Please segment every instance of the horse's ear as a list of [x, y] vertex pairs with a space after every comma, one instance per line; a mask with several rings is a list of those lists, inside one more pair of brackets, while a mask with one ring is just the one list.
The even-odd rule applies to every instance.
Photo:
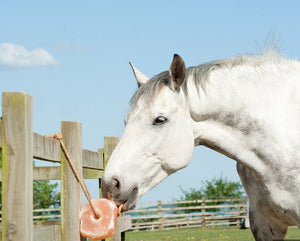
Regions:
[[141, 72], [130, 62], [129, 63], [132, 69], [134, 74], [137, 81], [138, 87], [139, 87], [147, 82], [148, 82], [149, 78], [146, 76]]
[[183, 60], [178, 54], [174, 54], [173, 60], [170, 67], [170, 71], [171, 83], [172, 87], [176, 90], [183, 84], [185, 78], [185, 74], [186, 70], [185, 64]]

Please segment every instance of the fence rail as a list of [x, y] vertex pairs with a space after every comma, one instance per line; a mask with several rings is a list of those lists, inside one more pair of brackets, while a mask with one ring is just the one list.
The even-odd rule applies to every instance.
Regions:
[[[240, 226], [242, 220], [248, 223], [248, 199], [243, 198], [241, 199], [206, 199], [186, 201], [159, 202], [153, 203], [142, 203], [138, 204], [136, 209], [127, 212], [125, 218], [130, 217], [133, 226], [128, 228], [134, 231], [149, 230], [166, 230], [178, 228], [183, 228], [200, 227], [204, 229], [208, 227], [231, 226]], [[58, 222], [61, 218], [61, 208], [49, 208], [47, 209], [37, 209], [33, 210], [33, 220], [41, 223], [46, 222], [57, 226]], [[196, 205], [194, 206], [178, 206], [180, 205]], [[212, 203], [214, 205], [208, 205]]]
[[[0, 176], [2, 184], [2, 197], [1, 230], [0, 241], [18, 241], [22, 240], [27, 241], [80, 241], [79, 228], [79, 214], [81, 202], [81, 194], [80, 187], [76, 180], [61, 151], [59, 141], [51, 139], [37, 133], [33, 133], [33, 104], [32, 97], [26, 93], [8, 92], [2, 93], [2, 119], [0, 119], [0, 149], [2, 153], [2, 168], [0, 171]], [[61, 121], [61, 132], [63, 136], [64, 142], [67, 148], [76, 168], [84, 178], [101, 178], [107, 161], [118, 141], [118, 137], [104, 137], [104, 148], [100, 148], [98, 152], [82, 149], [82, 134], [81, 123], [77, 122]], [[33, 180], [61, 180], [61, 209], [33, 210]], [[128, 229], [131, 224], [130, 217], [122, 217], [118, 219], [116, 235], [111, 240], [121, 240], [121, 233]], [[45, 161], [60, 163], [60, 166], [51, 166], [33, 167], [33, 158]], [[49, 219], [43, 221], [40, 219]], [[46, 215], [39, 215], [41, 213]]]
[[210, 227], [240, 225], [242, 221], [246, 221], [246, 228], [248, 225], [248, 202], [247, 198], [236, 199], [238, 198], [231, 199], [228, 198], [224, 199], [206, 199], [186, 201], [163, 202], [159, 201], [155, 203], [144, 203], [138, 204], [137, 208], [126, 213], [126, 215], [130, 215], [132, 220], [132, 228], [134, 231], [145, 230], [156, 230], [154, 229], [162, 230], [179, 228], [198, 227], [205, 229], [206, 227]]

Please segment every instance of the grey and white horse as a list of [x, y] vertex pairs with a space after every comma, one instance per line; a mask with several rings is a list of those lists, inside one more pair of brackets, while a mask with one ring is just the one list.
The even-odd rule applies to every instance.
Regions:
[[250, 226], [256, 240], [266, 241], [285, 238], [288, 226], [293, 225], [300, 227], [300, 62], [286, 59], [275, 52], [270, 51], [256, 56], [243, 56], [217, 61], [186, 69], [184, 62], [179, 55], [175, 54], [169, 70], [149, 79], [132, 65], [139, 87], [131, 100], [131, 108], [125, 119], [125, 129], [124, 134], [109, 161], [102, 182], [103, 196], [111, 198], [119, 205], [124, 204], [124, 210], [134, 208], [138, 198], [171, 174], [188, 165], [193, 153], [194, 146], [203, 145], [213, 149], [237, 161], [237, 169], [250, 201]]

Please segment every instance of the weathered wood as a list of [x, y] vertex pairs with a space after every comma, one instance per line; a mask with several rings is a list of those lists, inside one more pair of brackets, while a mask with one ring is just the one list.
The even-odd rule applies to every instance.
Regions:
[[119, 142], [119, 138], [117, 137], [104, 137], [104, 143], [103, 162], [104, 168], [105, 168], [108, 161], [114, 149], [117, 145]]
[[[59, 163], [61, 161], [60, 156], [60, 144], [58, 140], [52, 139], [44, 136], [37, 133], [33, 133], [33, 156], [35, 159], [54, 162], [58, 162]], [[101, 155], [97, 152], [92, 151], [84, 149], [82, 151], [82, 166], [85, 168], [89, 168], [94, 169], [103, 170], [103, 159]]]
[[[98, 151], [102, 152], [103, 150], [103, 160], [104, 170], [110, 157], [114, 149], [117, 145], [119, 142], [119, 138], [115, 137], [104, 137], [104, 148], [102, 151], [101, 149]], [[110, 238], [110, 240], [115, 241], [121, 241], [123, 236], [120, 231], [120, 228], [117, 223], [115, 234], [114, 236]], [[102, 196], [101, 189], [100, 191], [100, 196]], [[101, 181], [101, 179], [99, 184], [100, 186]]]
[[[39, 181], [40, 180], [60, 180], [61, 178], [61, 167], [59, 166], [43, 166], [39, 167], [34, 167], [33, 172], [33, 180]], [[101, 178], [103, 175], [104, 171], [100, 170], [97, 170], [93, 169], [83, 168], [83, 177], [86, 179], [94, 179]], [[0, 168], [0, 181], [2, 177], [2, 171]]]
[[[34, 209], [33, 212], [33, 220], [52, 220], [56, 219], [57, 220], [61, 218], [61, 213], [60, 215], [61, 209], [59, 208], [49, 208], [45, 209]], [[43, 214], [45, 213], [47, 213], [48, 214]], [[48, 226], [50, 225], [45, 225]], [[41, 212], [42, 214], [40, 214]], [[44, 224], [43, 226], [45, 226]], [[34, 228], [36, 228], [35, 226]]]
[[[65, 158], [64, 154], [62, 152], [61, 157], [61, 236], [61, 241], [80, 241], [79, 229], [80, 227], [79, 219], [79, 215], [81, 203], [81, 193], [80, 186], [75, 177], [70, 167]], [[82, 175], [82, 144], [81, 123], [77, 122], [61, 122], [61, 132], [63, 136], [65, 145], [74, 164], [76, 169], [81, 177]]]
[[226, 215], [224, 216], [219, 216], [205, 217], [204, 220], [206, 221], [210, 221], [225, 220], [233, 220], [245, 218], [247, 217], [245, 215], [231, 216]]
[[92, 151], [84, 149], [82, 151], [83, 156], [82, 159], [82, 165], [84, 168], [88, 168], [93, 169], [103, 170], [103, 159], [101, 155], [97, 152]]
[[[230, 222], [230, 224], [234, 224], [232, 223], [239, 225], [241, 220], [242, 219], [246, 218], [246, 216], [242, 216], [240, 215], [238, 216], [226, 216], [210, 217], [204, 217], [201, 219], [202, 229], [205, 229], [207, 225], [207, 221], [208, 222], [217, 221], [222, 221], [224, 220]], [[216, 226], [216, 223], [214, 222], [212, 226]], [[234, 221], [236, 222], [231, 222]]]
[[56, 225], [52, 226], [44, 227], [42, 227], [35, 229], [34, 228], [33, 236], [33, 240], [36, 241], [61, 241], [60, 226]]
[[201, 205], [202, 207], [201, 212], [204, 212], [202, 213], [206, 212], [206, 206], [205, 208], [206, 201], [205, 203], [205, 198], [203, 198], [202, 201]]
[[[201, 227], [203, 223], [202, 222], [201, 218], [194, 219], [186, 218], [184, 219], [178, 219], [166, 220], [164, 223], [164, 230], [175, 229], [179, 228], [178, 227], [182, 228]], [[154, 221], [152, 222], [134, 223], [132, 229], [136, 231], [141, 230], [149, 229], [154, 230], [154, 229], [158, 230], [159, 228], [160, 222], [158, 221]], [[216, 223], [211, 222], [207, 222], [206, 221], [205, 226], [221, 226], [225, 224], [225, 226], [229, 224], [237, 224], [237, 222], [233, 222], [225, 219], [221, 222], [214, 222]], [[223, 221], [228, 221], [226, 223]]]
[[159, 199], [158, 204], [158, 208], [159, 222], [160, 223], [159, 226], [158, 230], [161, 230], [159, 231], [163, 230], [163, 224], [162, 209], [162, 203]]
[[[104, 167], [105, 169], [106, 163], [104, 163], [104, 148], [99, 148], [98, 151], [99, 155], [101, 156], [103, 161], [102, 160], [103, 165], [103, 169]], [[102, 177], [98, 179], [99, 183], [98, 181], [99, 193], [99, 197], [101, 198], [103, 197], [101, 187], [101, 179]]]
[[118, 216], [117, 223], [115, 233], [115, 235], [111, 238], [108, 240], [113, 241], [122, 241], [122, 233], [130, 229], [131, 229], [132, 225], [131, 221], [131, 217], [129, 216], [120, 216], [119, 218]]
[[34, 167], [33, 172], [33, 180], [60, 180], [61, 178], [61, 167], [59, 166], [44, 166], [40, 167]]
[[[126, 213], [126, 215], [133, 215], [132, 219], [133, 221], [132, 229], [135, 230], [156, 229], [160, 230], [161, 229], [165, 230], [170, 229], [188, 227], [200, 227], [204, 228], [210, 226], [220, 226], [227, 222], [231, 225], [234, 224], [239, 225], [240, 221], [245, 218], [247, 222], [248, 213], [246, 210], [247, 204], [243, 203], [248, 199], [243, 198], [241, 199], [217, 199], [214, 200], [210, 199], [209, 201], [220, 202], [220, 204], [209, 205], [208, 200], [187, 200], [183, 204], [182, 201], [164, 202], [159, 202], [153, 203], [145, 209], [145, 203], [139, 204], [135, 210], [131, 210]], [[215, 212], [208, 212], [207, 210], [215, 209], [225, 214], [220, 215], [217, 211]], [[221, 203], [224, 200], [230, 204]], [[189, 206], [192, 204], [198, 206]], [[231, 202], [239, 202], [235, 204]], [[202, 212], [205, 208], [206, 212]], [[193, 213], [189, 211], [193, 209]]]
[[59, 220], [44, 220], [42, 221], [34, 221], [33, 223], [33, 227], [34, 229], [38, 229], [44, 227], [52, 226], [56, 225], [59, 226], [61, 225], [61, 221]]
[[131, 216], [127, 215], [125, 216], [120, 216], [117, 220], [117, 221], [119, 228], [120, 232], [124, 232], [130, 229], [131, 229], [132, 225]]
[[52, 218], [56, 218], [56, 219], [61, 217], [61, 215], [59, 214], [52, 214], [46, 215], [42, 214], [42, 215], [35, 216], [34, 215], [33, 220], [44, 220], [42, 219], [46, 220]]
[[3, 167], [2, 186], [2, 240], [18, 241], [22, 240], [29, 241], [33, 239], [32, 229], [33, 185], [32, 180], [33, 158], [33, 137], [32, 132], [33, 128], [32, 107], [32, 97], [24, 93], [8, 92], [4, 92], [2, 96], [2, 163]]
[[[3, 163], [3, 169], [0, 169], [0, 177], [3, 182], [3, 211], [2, 215], [3, 221], [3, 232], [1, 236], [5, 240], [23, 240], [27, 241], [37, 240], [41, 241], [46, 240], [63, 240], [61, 241], [71, 240], [80, 241], [79, 228], [79, 213], [81, 201], [81, 193], [79, 185], [68, 165], [61, 150], [59, 141], [32, 132], [32, 97], [28, 95], [20, 93], [3, 93], [3, 121], [0, 119], [0, 146], [2, 153]], [[98, 152], [82, 149], [81, 140], [81, 124], [76, 122], [62, 122], [61, 131], [65, 144], [78, 172], [86, 178], [96, 178], [100, 179], [103, 175], [104, 164], [103, 161], [105, 157], [108, 160], [113, 150], [119, 141], [117, 137], [107, 137], [105, 141], [105, 147], [102, 151]], [[32, 211], [32, 195], [33, 193], [32, 180], [58, 180], [61, 179], [61, 233], [58, 225], [49, 227], [41, 225], [36, 226], [36, 222], [32, 223], [33, 218]], [[118, 219], [118, 232], [124, 240], [124, 231], [131, 227], [130, 217], [122, 217]], [[55, 166], [34, 167], [32, 162], [33, 158], [40, 160], [61, 163], [61, 167]], [[51, 218], [60, 216], [57, 214], [50, 214], [45, 217]], [[46, 218], [43, 216], [35, 216], [35, 219], [40, 218]], [[31, 231], [34, 225], [35, 232]], [[56, 225], [60, 223], [55, 221]]]
[[2, 138], [2, 117], [0, 120], [0, 150], [2, 150], [2, 140], [1, 142]]
[[[48, 220], [44, 221], [34, 221], [33, 223], [34, 237], [34, 241], [61, 241], [61, 237], [60, 220], [53, 220], [49, 221]], [[44, 236], [42, 235], [43, 231], [45, 231], [45, 235]]]
[[[164, 206], [165, 205], [170, 205], [185, 204], [189, 203], [190, 204], [201, 203], [205, 200], [205, 203], [218, 203], [223, 202], [221, 203], [232, 202], [244, 202], [248, 201], [248, 198], [220, 198], [216, 199], [203, 199], [191, 200], [170, 201], [163, 201], [160, 203]], [[141, 203], [137, 204], [141, 207], [142, 206], [153, 206], [157, 205], [157, 202], [151, 202], [147, 203]]]
[[159, 210], [162, 211], [166, 212], [169, 211], [174, 211], [193, 210], [200, 210], [204, 208], [206, 209], [211, 208], [236, 208], [247, 207], [247, 204], [220, 204], [218, 205], [214, 205], [196, 206], [191, 206], [185, 207], [187, 206], [179, 207], [164, 207], [160, 209], [156, 208], [150, 208], [138, 209], [130, 210], [130, 213], [149, 212], [158, 212]]
[[[181, 212], [183, 213], [168, 213], [163, 214], [164, 218], [167, 219], [181, 218], [188, 217], [201, 217], [210, 216], [214, 216], [214, 214], [210, 212], [204, 213], [198, 212], [200, 213], [185, 213]], [[157, 219], [161, 216], [157, 214], [149, 215], [147, 214], [139, 216], [136, 213], [135, 216], [132, 216], [132, 220], [136, 221], [142, 219], [143, 221], [147, 219], [151, 219], [149, 220], [156, 219]], [[226, 212], [227, 215], [225, 216], [234, 215], [238, 215], [241, 213], [239, 212]], [[129, 212], [128, 213], [129, 215]]]
[[85, 168], [84, 167], [83, 172], [84, 179], [98, 179], [102, 177], [104, 173], [104, 171], [102, 170], [98, 170]]
[[62, 209], [58, 208], [48, 208], [42, 209], [44, 208], [40, 209], [35, 209], [34, 208], [33, 213], [40, 212], [52, 212], [59, 211]]
[[54, 139], [48, 138], [37, 133], [33, 133], [33, 147], [34, 147], [33, 151], [33, 155], [35, 159], [56, 162], [60, 162], [60, 145], [59, 141]]
[[[53, 162], [60, 163], [60, 145], [58, 140], [52, 139], [44, 136], [37, 133], [33, 133], [33, 158], [44, 161], [48, 161]], [[83, 168], [88, 168], [92, 169], [103, 170], [104, 169], [103, 162], [103, 156], [101, 153], [92, 151], [90, 150], [83, 149], [82, 152], [83, 157], [82, 158], [82, 164]], [[1, 141], [2, 131], [0, 131], [0, 139]], [[2, 148], [2, 144], [0, 141], [0, 149]], [[1, 127], [1, 119], [0, 121], [0, 129]]]

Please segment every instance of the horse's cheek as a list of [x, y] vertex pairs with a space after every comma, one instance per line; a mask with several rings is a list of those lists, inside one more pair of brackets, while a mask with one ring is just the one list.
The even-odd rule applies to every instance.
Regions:
[[173, 135], [172, 141], [170, 140], [168, 145], [162, 150], [164, 153], [166, 164], [172, 172], [174, 172], [185, 167], [189, 164], [193, 154], [194, 146], [193, 134], [192, 131], [183, 133], [179, 133], [181, 132], [179, 131]]

